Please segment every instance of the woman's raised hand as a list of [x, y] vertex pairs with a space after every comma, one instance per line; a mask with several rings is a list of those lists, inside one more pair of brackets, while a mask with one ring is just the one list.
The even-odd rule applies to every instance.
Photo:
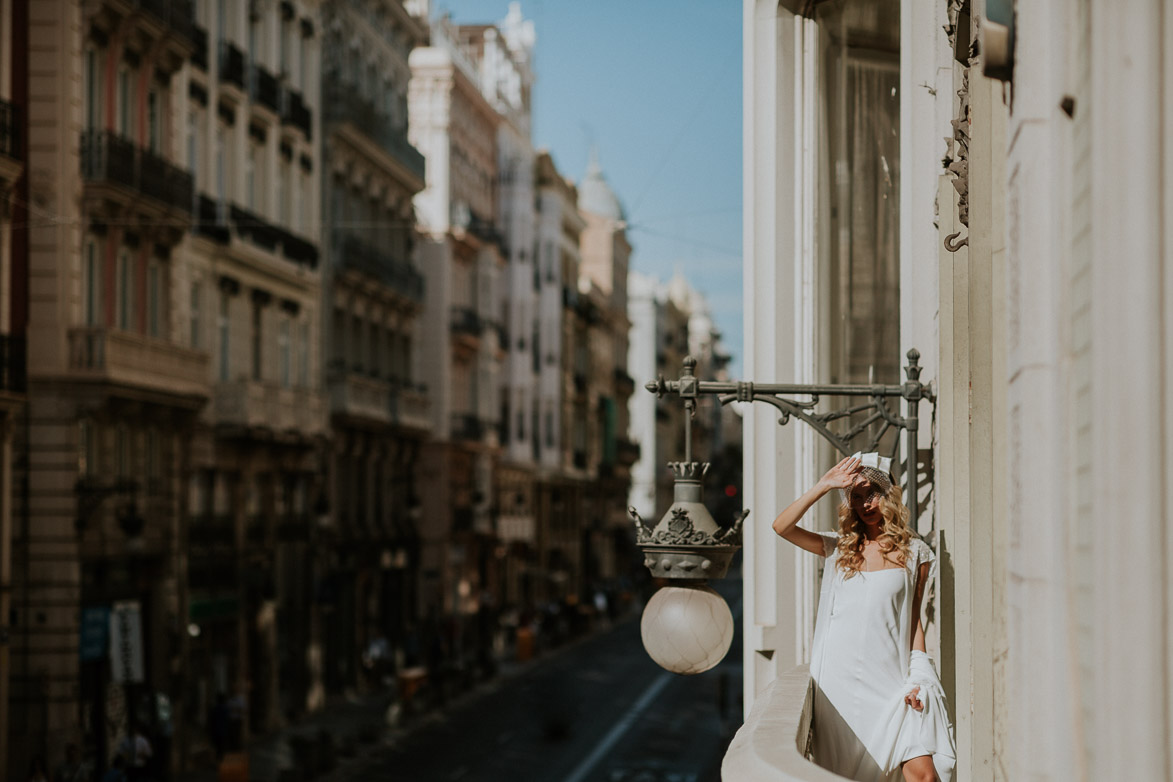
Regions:
[[842, 460], [828, 471], [818, 483], [828, 491], [835, 489], [849, 489], [855, 482], [860, 472], [862, 461], [858, 458], [849, 456]]

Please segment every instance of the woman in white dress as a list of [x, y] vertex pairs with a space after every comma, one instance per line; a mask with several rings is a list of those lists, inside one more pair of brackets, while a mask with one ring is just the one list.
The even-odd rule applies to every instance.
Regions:
[[[813, 759], [820, 765], [840, 775], [861, 782], [951, 782], [956, 755], [943, 692], [927, 653], [920, 616], [923, 595], [935, 559], [931, 549], [908, 528], [908, 511], [890, 474], [890, 460], [872, 452], [845, 458], [777, 516], [772, 527], [778, 535], [803, 549], [827, 558], [812, 648], [811, 674], [815, 682]], [[819, 499], [837, 489], [842, 493], [838, 533], [816, 533], [798, 527], [798, 522]]]

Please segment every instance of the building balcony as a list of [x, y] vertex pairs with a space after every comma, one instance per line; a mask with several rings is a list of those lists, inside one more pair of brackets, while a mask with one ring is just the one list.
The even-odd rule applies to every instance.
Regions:
[[470, 210], [465, 230], [485, 243], [494, 243], [501, 244], [502, 238], [495, 224], [492, 220]]
[[22, 165], [21, 128], [18, 108], [6, 100], [0, 99], [0, 182], [14, 182], [17, 178]]
[[190, 223], [194, 189], [192, 175], [169, 162], [160, 156], [111, 131], [89, 130], [82, 135], [81, 163], [83, 176], [86, 181], [87, 196], [107, 200], [124, 205], [151, 205], [154, 211], [165, 212], [169, 218], [185, 225]]
[[225, 204], [216, 201], [210, 197], [201, 193], [197, 198], [195, 221], [193, 225], [193, 230], [196, 235], [202, 236], [220, 244], [228, 244], [231, 238], [231, 232], [226, 216]]
[[281, 99], [280, 114], [282, 124], [298, 128], [303, 132], [307, 140], [312, 138], [312, 112], [305, 104], [302, 94], [287, 85], [281, 89]]
[[144, 51], [154, 51], [155, 68], [168, 75], [179, 69], [190, 56], [196, 44], [193, 0], [100, 0], [85, 4], [91, 25], [106, 35], [120, 34], [124, 40], [139, 42]]
[[[288, 260], [316, 268], [319, 253], [315, 243], [294, 235], [283, 228], [235, 204], [230, 204], [227, 209], [229, 221], [233, 230], [241, 237], [260, 248], [273, 253], [280, 251]], [[223, 219], [223, 209], [217, 207], [216, 215], [219, 224]], [[199, 208], [202, 214], [204, 206], [201, 202]]]
[[217, 383], [213, 393], [213, 416], [217, 425], [270, 432], [275, 435], [287, 435], [302, 439], [320, 435], [325, 432], [324, 400], [322, 395], [309, 389], [282, 387], [273, 381], [237, 380]]
[[339, 371], [332, 376], [329, 383], [329, 389], [332, 414], [379, 423], [388, 424], [392, 421], [393, 391], [391, 384], [387, 381], [350, 371]]
[[454, 305], [450, 312], [450, 327], [453, 337], [469, 343], [469, 346], [475, 349], [485, 329], [485, 322], [474, 309], [461, 305]]
[[362, 135], [375, 142], [381, 149], [423, 184], [425, 176], [425, 157], [407, 139], [406, 125], [397, 125], [371, 102], [362, 96], [358, 88], [351, 84], [335, 79], [328, 79], [323, 86], [322, 104], [326, 121], [342, 124], [347, 122]]
[[338, 255], [337, 266], [339, 270], [357, 272], [374, 279], [389, 287], [403, 297], [417, 303], [422, 301], [424, 290], [423, 276], [417, 271], [407, 259], [397, 257], [365, 242], [353, 235], [337, 232], [334, 237]]
[[483, 439], [485, 432], [484, 423], [475, 414], [467, 413], [458, 413], [452, 415], [451, 424], [451, 440], [479, 441]]
[[210, 393], [209, 375], [210, 359], [206, 352], [189, 349], [170, 342], [133, 333], [99, 327], [80, 327], [69, 330], [69, 372], [73, 379], [109, 384], [137, 392], [149, 392], [184, 399], [187, 406], [201, 406]]
[[394, 424], [403, 428], [417, 430], [423, 432], [430, 431], [432, 427], [430, 412], [430, 400], [425, 386], [419, 385], [415, 386], [407, 385], [393, 386], [391, 401], [391, 417]]
[[222, 83], [234, 85], [243, 92], [245, 88], [245, 60], [243, 52], [229, 41], [220, 41], [218, 49], [219, 78]]
[[769, 684], [756, 701], [750, 714], [730, 743], [723, 760], [721, 778], [745, 782], [836, 782], [845, 778], [820, 767], [810, 760], [813, 732], [813, 685], [808, 666], [803, 665], [789, 670]]
[[281, 93], [279, 83], [276, 77], [266, 69], [256, 64], [252, 64], [249, 69], [249, 97], [252, 102], [262, 105], [275, 113], [280, 113], [281, 105]]
[[617, 463], [630, 466], [639, 461], [641, 453], [641, 448], [640, 444], [625, 438], [616, 441], [615, 448], [615, 456]]

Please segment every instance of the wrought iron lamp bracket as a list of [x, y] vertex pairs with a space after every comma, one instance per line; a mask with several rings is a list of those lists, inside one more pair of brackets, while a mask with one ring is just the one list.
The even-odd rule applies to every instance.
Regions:
[[[734, 402], [758, 402], [770, 405], [779, 411], [778, 423], [785, 426], [793, 418], [803, 421], [844, 456], [860, 451], [877, 451], [889, 431], [905, 432], [908, 457], [904, 473], [906, 491], [909, 498], [917, 498], [919, 489], [917, 453], [918, 407], [923, 399], [935, 405], [936, 396], [933, 387], [920, 381], [919, 351], [914, 348], [907, 351], [906, 380], [901, 384], [760, 384], [749, 381], [700, 381], [694, 375], [696, 360], [685, 357], [683, 374], [679, 380], [666, 380], [662, 375], [645, 386], [659, 398], [675, 393], [683, 399], [689, 414], [685, 421], [686, 439], [686, 462], [691, 460], [691, 423], [700, 395], [714, 395], [722, 406]], [[864, 398], [860, 402], [835, 410], [818, 413], [817, 408], [822, 397], [845, 398]], [[919, 501], [909, 499], [910, 522], [916, 530]], [[862, 414], [863, 418], [838, 432], [833, 425], [838, 421], [849, 422]], [[897, 435], [886, 455], [896, 458], [900, 443]], [[906, 408], [904, 417], [892, 407], [903, 398]]]

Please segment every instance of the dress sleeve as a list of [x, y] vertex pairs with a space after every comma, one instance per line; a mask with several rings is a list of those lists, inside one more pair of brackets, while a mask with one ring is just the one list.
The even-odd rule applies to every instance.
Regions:
[[928, 582], [932, 582], [938, 565], [937, 560], [937, 556], [925, 541], [919, 537], [914, 536], [910, 543], [910, 563], [913, 568], [913, 579], [920, 570], [920, 566], [927, 563], [930, 565], [928, 577]]
[[824, 553], [824, 557], [828, 557], [836, 551], [839, 536], [836, 532], [818, 532], [817, 534], [822, 538]]

